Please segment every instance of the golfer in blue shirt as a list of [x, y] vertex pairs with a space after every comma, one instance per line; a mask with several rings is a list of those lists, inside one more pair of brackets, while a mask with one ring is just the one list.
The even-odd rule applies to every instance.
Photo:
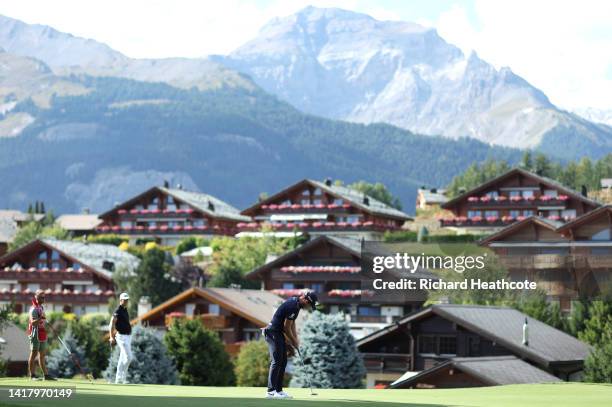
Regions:
[[287, 348], [286, 340], [293, 349], [299, 349], [299, 343], [295, 325], [295, 321], [299, 313], [302, 308], [309, 307], [314, 311], [316, 308], [316, 303], [318, 299], [314, 292], [309, 291], [304, 293], [299, 296], [287, 299], [275, 312], [269, 325], [263, 329], [264, 336], [269, 348], [271, 359], [268, 381], [267, 398], [291, 398], [282, 388], [285, 369], [287, 364]]

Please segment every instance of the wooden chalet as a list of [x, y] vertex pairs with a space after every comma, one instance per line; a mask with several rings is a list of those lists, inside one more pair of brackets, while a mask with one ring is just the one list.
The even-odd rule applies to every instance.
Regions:
[[[366, 363], [368, 387], [392, 384], [396, 387], [426, 388], [437, 387], [467, 387], [497, 384], [524, 383], [524, 379], [517, 381], [516, 377], [532, 378], [536, 382], [554, 381], [549, 375], [565, 380], [580, 380], [584, 360], [591, 351], [590, 346], [567, 334], [511, 308], [474, 305], [437, 304], [407, 316], [393, 324], [357, 341], [357, 345]], [[501, 371], [511, 367], [516, 371], [502, 376]], [[491, 380], [484, 380], [481, 376], [491, 371]], [[529, 324], [526, 335], [523, 328], [526, 319]], [[468, 374], [459, 375], [459, 373], [468, 371], [470, 366], [474, 367]], [[449, 377], [457, 373], [457, 377]]]
[[46, 291], [46, 310], [51, 311], [73, 312], [78, 315], [90, 313], [107, 311], [109, 298], [115, 295], [111, 273], [122, 267], [133, 271], [139, 264], [138, 258], [111, 245], [85, 243], [52, 239], [41, 239], [32, 242], [12, 252], [0, 257], [0, 303], [15, 303], [15, 312], [24, 312], [29, 309], [34, 292], [40, 288]]
[[[246, 275], [248, 279], [260, 279], [263, 288], [283, 297], [298, 295], [306, 289], [316, 292], [323, 311], [331, 313], [343, 312], [350, 324], [353, 335], [358, 338], [396, 321], [406, 314], [421, 308], [427, 297], [427, 292], [419, 290], [405, 290], [390, 292], [375, 292], [370, 289], [371, 276], [361, 270], [361, 240], [322, 235], [309, 241], [292, 251], [270, 261]], [[424, 278], [436, 278], [431, 274], [424, 271], [406, 276], [413, 279]], [[394, 278], [388, 275], [387, 280]]]
[[417, 190], [416, 205], [416, 209], [427, 210], [431, 210], [440, 208], [440, 206], [448, 201], [448, 199], [446, 196], [446, 189], [434, 188], [428, 188], [422, 187]]
[[153, 238], [163, 245], [175, 245], [183, 238], [190, 235], [203, 236], [225, 235], [232, 236], [237, 233], [237, 224], [251, 221], [249, 217], [241, 215], [238, 209], [208, 194], [164, 187], [154, 187], [100, 215], [102, 222], [96, 229], [98, 233], [115, 233], [129, 236], [131, 240]]
[[380, 239], [385, 231], [391, 231], [401, 229], [405, 222], [413, 219], [407, 214], [360, 192], [343, 186], [334, 185], [329, 179], [324, 182], [305, 179], [242, 211], [243, 215], [253, 218], [252, 222], [239, 223], [238, 227], [242, 235], [257, 233], [267, 224], [274, 232], [296, 232], [307, 233], [314, 236], [325, 234], [331, 234], [339, 236], [365, 238], [369, 240]]
[[520, 168], [515, 168], [502, 175], [491, 180], [444, 203], [441, 207], [452, 212], [453, 216], [441, 220], [441, 226], [455, 229], [459, 232], [494, 232], [508, 225], [532, 216], [537, 216], [559, 222], [568, 222], [600, 206], [598, 202], [568, 188], [553, 180], [543, 177]]
[[[277, 307], [283, 302], [283, 298], [267, 291], [233, 288], [204, 288], [194, 287], [179, 294], [133, 320], [132, 325], [141, 324], [163, 330], [168, 329], [174, 320], [184, 318], [199, 320], [205, 327], [218, 332], [221, 339], [224, 343], [228, 352], [233, 355], [237, 354], [243, 342], [260, 339], [261, 333], [260, 329], [269, 323]], [[301, 323], [302, 315], [297, 319]]]
[[480, 244], [491, 248], [499, 257], [508, 270], [511, 278], [517, 280], [530, 279], [538, 282], [538, 287], [546, 291], [550, 300], [558, 302], [562, 310], [569, 312], [572, 306], [572, 301], [580, 299], [591, 299], [611, 292], [612, 278], [612, 205], [606, 205], [593, 210], [570, 222], [563, 223], [537, 217], [530, 217], [514, 224], [482, 240]]

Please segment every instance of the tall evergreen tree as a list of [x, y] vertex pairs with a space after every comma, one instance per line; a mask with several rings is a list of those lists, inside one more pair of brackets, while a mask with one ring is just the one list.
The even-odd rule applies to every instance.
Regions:
[[350, 332], [348, 324], [341, 314], [327, 315], [316, 311], [310, 315], [302, 327], [300, 336], [301, 340], [302, 364], [298, 356], [293, 357], [294, 369], [291, 383], [291, 387], [307, 387], [309, 378], [315, 388], [362, 388], [362, 380], [365, 374], [365, 369], [362, 357], [357, 350], [354, 337]]
[[172, 297], [181, 291], [181, 284], [170, 274], [170, 267], [166, 260], [166, 252], [157, 248], [153, 248], [145, 252], [141, 262], [136, 270], [136, 278], [132, 280], [129, 288], [133, 297], [137, 300], [144, 295], [149, 297], [153, 306], [155, 306]]
[[[133, 359], [128, 369], [127, 380], [130, 383], [147, 384], [169, 384], [174, 385], [179, 384], [178, 373], [175, 365], [161, 339], [159, 334], [153, 328], [147, 328], [137, 325], [132, 332], [132, 339], [131, 348], [133, 355]], [[108, 366], [104, 372], [104, 377], [109, 381], [114, 381], [120, 351], [116, 345], [111, 355], [110, 361]]]

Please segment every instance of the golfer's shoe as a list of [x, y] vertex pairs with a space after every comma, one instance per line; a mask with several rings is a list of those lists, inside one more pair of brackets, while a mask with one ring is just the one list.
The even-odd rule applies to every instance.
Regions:
[[47, 374], [47, 375], [44, 376], [44, 380], [47, 381], [54, 381], [58, 380], [56, 378], [52, 376]]
[[38, 381], [42, 380], [42, 378], [35, 375], [31, 375], [30, 378], [31, 381]]
[[276, 398], [290, 399], [294, 398], [285, 392], [281, 391], [276, 393]]
[[277, 392], [275, 391], [268, 391], [266, 394], [266, 398], [270, 399], [275, 398], [276, 398]]

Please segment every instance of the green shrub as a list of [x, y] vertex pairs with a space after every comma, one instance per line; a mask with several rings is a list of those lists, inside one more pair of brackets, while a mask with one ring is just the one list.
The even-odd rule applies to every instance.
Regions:
[[270, 363], [270, 358], [267, 343], [262, 339], [257, 341], [251, 341], [243, 345], [235, 362], [235, 373], [238, 386], [253, 387], [262, 387], [267, 386], [268, 375]]
[[170, 327], [164, 338], [168, 351], [176, 363], [182, 385], [221, 386], [231, 386], [235, 384], [235, 379], [233, 366], [223, 344], [216, 333], [205, 328], [199, 320], [176, 320]]

